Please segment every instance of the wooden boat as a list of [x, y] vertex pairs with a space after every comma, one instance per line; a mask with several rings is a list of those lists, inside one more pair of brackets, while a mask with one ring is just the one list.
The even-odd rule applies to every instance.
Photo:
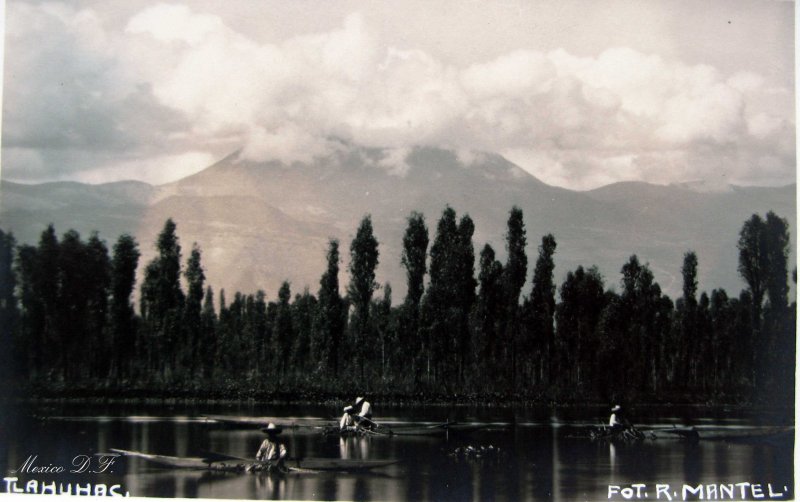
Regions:
[[[264, 471], [269, 463], [216, 453], [211, 453], [204, 457], [180, 457], [151, 454], [135, 451], [112, 448], [110, 451], [131, 457], [139, 458], [163, 467], [179, 469], [208, 470], [226, 472]], [[303, 473], [326, 472], [350, 472], [365, 471], [395, 464], [399, 462], [398, 460], [370, 460], [319, 458], [286, 458], [283, 463], [289, 472]]]
[[742, 427], [738, 428], [726, 427], [632, 427], [617, 431], [604, 427], [593, 428], [589, 433], [589, 438], [593, 440], [631, 442], [635, 441], [669, 439], [691, 441], [751, 441], [790, 440], [794, 434], [794, 427]]
[[424, 426], [400, 426], [390, 427], [379, 424], [375, 427], [370, 428], [359, 425], [354, 428], [349, 428], [343, 431], [339, 429], [339, 425], [332, 425], [324, 428], [324, 434], [332, 435], [351, 436], [443, 436], [450, 434], [465, 434], [479, 430], [484, 429], [485, 425], [460, 424], [452, 422], [446, 422]]
[[794, 438], [794, 427], [715, 427], [711, 426], [705, 427], [701, 426], [699, 427], [682, 427], [654, 429], [648, 433], [653, 435], [657, 438], [664, 438], [677, 436], [688, 439], [692, 439], [708, 441], [727, 441], [731, 442], [740, 441], [762, 441]]

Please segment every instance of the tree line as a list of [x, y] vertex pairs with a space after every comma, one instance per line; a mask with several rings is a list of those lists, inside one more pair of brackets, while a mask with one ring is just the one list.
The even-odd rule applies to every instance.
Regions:
[[85, 241], [72, 229], [59, 239], [52, 224], [42, 233], [38, 245], [17, 245], [12, 234], [0, 231], [0, 311], [7, 387], [24, 381], [34, 389], [83, 389], [88, 393], [114, 389], [127, 394], [236, 397], [299, 393], [367, 392], [400, 396], [466, 396], [564, 401], [637, 399], [655, 402], [678, 399], [706, 402], [767, 401], [785, 406], [794, 402], [795, 303], [789, 301], [789, 233], [787, 221], [771, 212], [764, 218], [755, 214], [740, 228], [738, 272], [747, 286], [735, 297], [720, 289], [698, 294], [698, 256], [690, 250], [684, 255], [682, 296], [673, 302], [659, 287], [649, 267], [634, 255], [622, 266], [618, 289], [593, 266], [568, 271], [559, 287], [553, 280], [557, 242], [552, 234], [542, 236], [534, 262], [529, 266], [523, 210], [510, 209], [505, 236], [506, 262], [500, 261], [488, 243], [475, 256], [473, 220], [447, 206], [438, 220], [432, 243], [424, 215], [413, 211], [407, 219], [401, 262], [407, 275], [403, 303], [392, 304], [392, 286], [375, 282], [381, 254], [369, 214], [363, 218], [349, 247], [349, 282], [340, 288], [340, 242], [331, 238], [326, 253], [327, 266], [315, 291], [293, 292], [287, 280], [270, 302], [263, 290], [253, 294], [216, 292], [206, 283], [200, 248], [195, 242], [185, 260], [173, 220], [167, 220], [156, 241], [156, 256], [143, 268], [137, 312], [132, 301], [140, 255], [138, 243], [129, 235], [120, 236], [110, 251], [95, 232]]

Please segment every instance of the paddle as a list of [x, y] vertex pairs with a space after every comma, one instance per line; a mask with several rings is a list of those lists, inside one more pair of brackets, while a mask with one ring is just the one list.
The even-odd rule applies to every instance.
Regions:
[[377, 423], [366, 417], [356, 415], [354, 418], [359, 425], [362, 421], [372, 425], [377, 429], [386, 430], [386, 433], [390, 434], [393, 432], [387, 427]]
[[[203, 461], [208, 464], [225, 461], [245, 462], [252, 465], [257, 465], [276, 466], [279, 464], [275, 464], [271, 461], [250, 459], [214, 452], [206, 452]], [[291, 471], [311, 473], [316, 473], [319, 471], [285, 465], [290, 462], [298, 462], [302, 459], [300, 459], [286, 457], [283, 459], [285, 468]]]

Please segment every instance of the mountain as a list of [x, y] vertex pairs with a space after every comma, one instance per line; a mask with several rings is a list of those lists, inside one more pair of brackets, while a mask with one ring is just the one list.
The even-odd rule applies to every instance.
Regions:
[[796, 233], [795, 185], [775, 188], [735, 187], [725, 191], [701, 193], [686, 186], [661, 186], [642, 183], [619, 183], [582, 193], [547, 185], [500, 156], [481, 152], [466, 157], [444, 149], [421, 147], [406, 151], [344, 147], [338, 152], [309, 164], [258, 163], [242, 160], [237, 152], [196, 174], [167, 185], [153, 186], [132, 181], [93, 186], [76, 183], [18, 184], [4, 181], [0, 187], [0, 228], [13, 231], [19, 242], [35, 243], [46, 224], [53, 222], [59, 235], [72, 227], [86, 236], [96, 229], [111, 247], [119, 234], [126, 232], [136, 236], [143, 254], [139, 273], [154, 254], [154, 241], [168, 216], [176, 221], [185, 259], [194, 241], [200, 246], [208, 283], [216, 290], [251, 292], [262, 289], [273, 299], [282, 280], [290, 280], [295, 293], [307, 286], [315, 294], [324, 268], [328, 238], [339, 238], [343, 261], [340, 282], [342, 290], [348, 281], [346, 265], [350, 242], [363, 215], [370, 214], [380, 246], [379, 282], [391, 281], [397, 303], [405, 294], [405, 277], [400, 262], [406, 219], [413, 210], [424, 213], [432, 242], [442, 210], [449, 204], [460, 216], [467, 213], [474, 219], [476, 257], [485, 243], [492, 244], [500, 260], [505, 260], [504, 237], [509, 209], [515, 204], [523, 209], [528, 238], [529, 278], [533, 269], [542, 235], [552, 232], [557, 242], [555, 279], [559, 285], [567, 271], [582, 266], [598, 265], [609, 287], [619, 285], [619, 271], [632, 253], [649, 264], [663, 290], [674, 298], [680, 295], [682, 255], [690, 249], [698, 253], [700, 290], [722, 287], [735, 296], [744, 285], [737, 275], [737, 239], [742, 223], [752, 214], [772, 210], [789, 220], [793, 237]]

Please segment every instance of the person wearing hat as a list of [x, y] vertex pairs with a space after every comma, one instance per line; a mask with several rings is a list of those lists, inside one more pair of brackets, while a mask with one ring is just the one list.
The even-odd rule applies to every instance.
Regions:
[[340, 421], [340, 431], [350, 430], [355, 428], [355, 421], [353, 415], [355, 410], [353, 406], [349, 405], [343, 408], [344, 413]]
[[365, 397], [360, 396], [356, 398], [355, 405], [358, 408], [360, 405], [359, 411], [357, 415], [358, 417], [365, 418], [371, 421], [372, 416], [372, 412], [371, 405], [368, 401], [366, 401]]
[[611, 410], [611, 415], [609, 421], [609, 425], [614, 433], [623, 430], [627, 425], [627, 420], [624, 418], [621, 406], [619, 405], [614, 405]]
[[260, 462], [264, 462], [268, 463], [268, 470], [279, 468], [283, 465], [283, 461], [287, 454], [286, 448], [282, 442], [277, 439], [278, 434], [283, 430], [273, 423], [269, 423], [266, 427], [261, 429], [268, 437], [262, 443], [256, 455], [256, 460]]

